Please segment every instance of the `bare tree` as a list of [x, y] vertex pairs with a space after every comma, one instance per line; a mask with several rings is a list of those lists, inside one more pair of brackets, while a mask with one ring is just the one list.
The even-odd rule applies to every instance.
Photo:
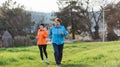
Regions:
[[110, 30], [119, 29], [118, 24], [119, 21], [120, 23], [120, 14], [119, 16], [120, 12], [120, 2], [116, 3], [118, 4], [112, 4], [112, 3], [107, 5], [104, 9], [106, 10], [110, 10], [106, 12], [105, 13], [105, 17], [106, 15], [105, 20], [107, 23], [107, 28], [109, 33]]
[[[79, 0], [63, 0], [65, 1], [61, 0], [63, 1], [59, 0], [58, 0], [59, 2], [57, 3], [61, 6], [59, 7], [60, 9], [60, 13], [57, 13], [57, 17], [58, 16], [62, 18], [65, 23], [66, 26], [70, 26], [71, 28], [72, 38], [75, 39], [75, 34], [78, 33], [80, 34], [82, 31], [86, 31], [87, 30], [86, 27], [87, 27], [85, 23], [87, 23], [87, 20], [89, 23], [89, 19], [86, 18], [88, 17], [84, 17], [86, 16], [82, 14], [85, 14], [85, 8], [84, 10], [83, 6], [79, 5], [79, 3], [80, 5]], [[60, 15], [61, 13], [61, 16]], [[82, 22], [83, 21], [85, 22]]]
[[[99, 32], [100, 22], [102, 22], [102, 10], [103, 6], [101, 9], [101, 7], [104, 3], [106, 4], [108, 3], [107, 0], [99, 0], [101, 1], [96, 0], [92, 1], [94, 0], [58, 0], [58, 2], [57, 2], [59, 6], [60, 12], [57, 13], [57, 16], [61, 17], [63, 20], [66, 26], [71, 26], [71, 29], [73, 30], [71, 30], [73, 38], [74, 40], [76, 32], [80, 34], [82, 32], [86, 32], [86, 31], [91, 35], [93, 39], [97, 39], [101, 38], [99, 36]], [[97, 8], [98, 6], [99, 10], [94, 9], [93, 7]], [[95, 32], [91, 30], [93, 30], [94, 28]]]

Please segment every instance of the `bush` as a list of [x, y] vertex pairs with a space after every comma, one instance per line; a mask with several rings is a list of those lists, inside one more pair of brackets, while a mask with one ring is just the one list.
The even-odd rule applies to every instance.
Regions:
[[25, 36], [15, 36], [14, 41], [14, 46], [17, 46], [15, 47], [20, 46], [24, 46], [25, 44]]
[[33, 35], [28, 35], [32, 41], [33, 40], [35, 39], [35, 36]]
[[33, 45], [36, 45], [37, 43], [37, 39], [33, 39], [35, 40], [32, 40]]
[[114, 31], [110, 31], [107, 35], [108, 42], [109, 41], [114, 41], [119, 39], [119, 36], [118, 38], [117, 33], [116, 35]]
[[31, 40], [29, 36], [16, 36], [14, 39], [14, 46], [26, 46], [33, 45]]

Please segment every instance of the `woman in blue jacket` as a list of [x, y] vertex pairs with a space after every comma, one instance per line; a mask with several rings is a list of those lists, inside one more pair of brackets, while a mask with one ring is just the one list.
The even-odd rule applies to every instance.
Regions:
[[53, 25], [50, 29], [49, 36], [52, 41], [53, 46], [54, 50], [54, 55], [56, 63], [56, 66], [59, 66], [61, 63], [63, 51], [64, 41], [64, 37], [67, 36], [68, 32], [66, 31], [65, 27], [60, 24], [62, 21], [62, 20], [58, 18], [55, 18], [54, 22], [55, 20], [55, 25]]

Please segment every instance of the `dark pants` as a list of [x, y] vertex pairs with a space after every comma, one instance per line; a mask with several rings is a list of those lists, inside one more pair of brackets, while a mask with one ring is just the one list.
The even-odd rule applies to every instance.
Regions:
[[56, 45], [58, 44], [53, 43], [54, 53], [55, 60], [57, 65], [60, 65], [62, 60], [63, 50], [63, 48], [64, 44]]
[[46, 49], [47, 47], [47, 45], [38, 45], [40, 52], [41, 59], [44, 60], [43, 55], [43, 51], [46, 57], [47, 58], [48, 58]]

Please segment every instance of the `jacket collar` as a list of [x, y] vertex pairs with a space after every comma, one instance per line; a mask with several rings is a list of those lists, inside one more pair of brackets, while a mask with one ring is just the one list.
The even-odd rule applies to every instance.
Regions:
[[39, 28], [39, 31], [44, 31], [45, 29], [40, 30]]
[[54, 27], [59, 28], [61, 27], [61, 25], [57, 27], [55, 24]]

